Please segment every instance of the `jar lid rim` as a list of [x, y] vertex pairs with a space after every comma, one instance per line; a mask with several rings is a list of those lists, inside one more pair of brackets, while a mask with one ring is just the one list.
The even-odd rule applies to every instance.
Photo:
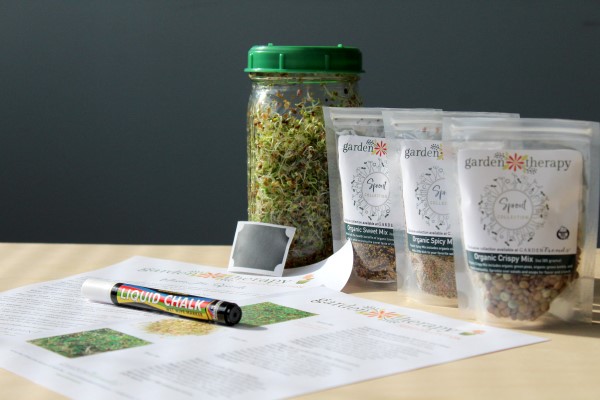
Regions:
[[354, 74], [364, 72], [362, 68], [362, 53], [358, 48], [341, 45], [333, 46], [276, 46], [271, 43], [267, 45], [252, 46], [248, 52], [248, 64], [244, 71], [249, 72], [282, 73], [319, 73], [317, 72]]

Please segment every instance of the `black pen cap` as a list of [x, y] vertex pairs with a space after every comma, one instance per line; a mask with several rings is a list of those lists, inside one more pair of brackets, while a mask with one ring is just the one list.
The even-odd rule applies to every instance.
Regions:
[[237, 304], [223, 301], [218, 304], [217, 314], [217, 321], [231, 326], [237, 324], [241, 320], [242, 316], [242, 310]]

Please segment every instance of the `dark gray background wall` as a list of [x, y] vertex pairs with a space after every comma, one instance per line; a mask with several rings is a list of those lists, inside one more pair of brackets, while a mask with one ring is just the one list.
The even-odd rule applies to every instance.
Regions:
[[600, 120], [600, 0], [506, 0], [322, 1], [124, 0], [0, 0], [0, 242], [69, 242], [197, 244], [232, 244], [236, 221], [246, 219], [246, 149], [245, 116], [250, 83], [244, 72], [247, 51], [253, 44], [334, 45], [340, 43], [361, 48], [366, 71], [360, 87], [367, 106], [408, 107], [438, 107], [443, 109], [518, 112], [524, 117], [540, 117]]

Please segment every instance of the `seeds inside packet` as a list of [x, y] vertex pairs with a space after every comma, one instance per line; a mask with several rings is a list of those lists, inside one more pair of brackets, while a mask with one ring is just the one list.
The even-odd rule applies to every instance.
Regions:
[[430, 109], [398, 109], [382, 111], [386, 137], [389, 141], [390, 151], [388, 158], [391, 167], [390, 178], [392, 182], [392, 206], [401, 210], [405, 218], [406, 232], [395, 231], [396, 235], [406, 235], [406, 240], [396, 240], [396, 250], [398, 279], [403, 281], [402, 290], [408, 293], [409, 297], [418, 301], [436, 305], [457, 306], [457, 297], [455, 273], [446, 175], [447, 168], [442, 140], [443, 117], [505, 117], [516, 118], [519, 114], [476, 112], [452, 112]]
[[542, 324], [555, 320], [591, 320], [593, 297], [593, 279], [598, 218], [598, 186], [600, 126], [594, 122], [534, 119], [481, 119], [449, 118], [444, 121], [444, 140], [450, 143], [454, 167], [449, 182], [455, 198], [456, 218], [452, 221], [457, 275], [457, 289], [464, 295], [459, 298], [460, 307], [474, 312], [479, 321], [503, 324]]
[[[396, 270], [393, 229], [394, 210], [390, 207], [387, 153], [388, 147], [384, 134], [381, 108], [347, 108], [323, 107], [327, 139], [329, 174], [334, 250], [338, 250], [346, 240], [350, 240], [353, 250], [354, 260], [353, 271], [356, 276], [365, 281], [376, 283], [396, 284]], [[391, 291], [396, 285], [389, 285]]]

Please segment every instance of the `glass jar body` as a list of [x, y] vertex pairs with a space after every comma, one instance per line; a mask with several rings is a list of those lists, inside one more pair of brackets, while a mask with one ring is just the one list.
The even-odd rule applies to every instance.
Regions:
[[358, 91], [358, 76], [354, 74], [304, 74], [254, 73], [249, 75], [253, 82], [247, 113], [248, 197], [248, 217], [250, 221], [269, 223], [296, 227], [296, 234], [288, 254], [286, 269], [311, 264], [328, 257], [333, 251], [330, 212], [326, 138], [322, 112], [322, 106], [343, 107], [356, 107], [362, 104]]

